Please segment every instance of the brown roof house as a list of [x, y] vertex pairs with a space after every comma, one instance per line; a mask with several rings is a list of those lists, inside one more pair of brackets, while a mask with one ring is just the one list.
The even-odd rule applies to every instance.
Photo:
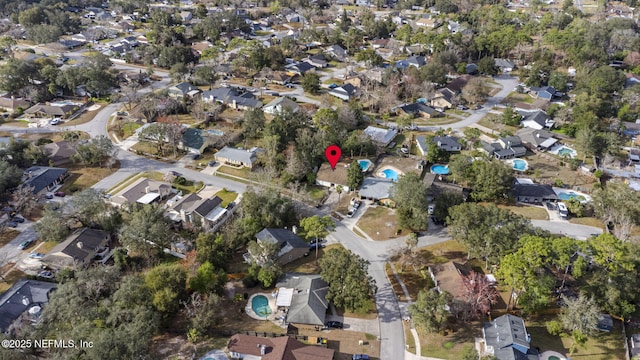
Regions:
[[466, 306], [464, 297], [465, 293], [464, 277], [468, 277], [473, 270], [468, 263], [461, 264], [454, 261], [451, 261], [446, 263], [438, 265], [433, 265], [428, 267], [429, 273], [435, 285], [435, 289], [439, 292], [448, 291], [453, 297], [453, 302], [450, 306], [450, 311], [455, 314], [459, 313], [465, 310]]
[[288, 336], [284, 336], [273, 338], [265, 338], [241, 334], [238, 334], [231, 337], [227, 346], [232, 358], [237, 359], [268, 360], [332, 360], [334, 355], [334, 350], [328, 348], [317, 346], [304, 344]]
[[167, 202], [168, 208], [168, 215], [174, 222], [183, 222], [196, 225], [201, 225], [204, 229], [214, 231], [227, 219], [229, 214], [226, 208], [221, 207], [222, 199], [216, 196], [212, 198], [202, 198], [197, 194], [194, 193], [185, 195], [177, 195]]
[[39, 103], [25, 110], [26, 116], [33, 118], [46, 118], [55, 117], [66, 118], [72, 115], [79, 110], [79, 105], [68, 104], [60, 105], [51, 105]]
[[54, 166], [61, 166], [59, 165], [67, 164], [71, 162], [71, 158], [76, 152], [74, 145], [69, 142], [65, 141], [60, 141], [43, 145], [43, 149], [46, 155]]
[[116, 206], [121, 206], [134, 203], [149, 204], [167, 197], [172, 192], [172, 188], [169, 183], [152, 180], [147, 178], [141, 177], [117, 193], [112, 195], [110, 198], [111, 203]]
[[110, 234], [106, 231], [87, 228], [83, 228], [77, 230], [64, 241], [55, 246], [42, 260], [42, 262], [53, 268], [58, 269], [68, 267], [79, 269], [84, 268], [91, 264], [96, 255], [105, 251], [110, 241]]
[[6, 97], [0, 97], [0, 108], [1, 108], [8, 112], [14, 112], [20, 108], [23, 110], [27, 109], [32, 106], [29, 101], [22, 99], [17, 99], [13, 97], [10, 98]]
[[332, 169], [329, 163], [323, 162], [318, 171], [316, 177], [316, 184], [322, 186], [331, 188], [341, 184], [343, 192], [347, 192], [351, 190], [347, 185], [348, 173], [348, 164], [342, 163], [337, 163], [335, 169]]

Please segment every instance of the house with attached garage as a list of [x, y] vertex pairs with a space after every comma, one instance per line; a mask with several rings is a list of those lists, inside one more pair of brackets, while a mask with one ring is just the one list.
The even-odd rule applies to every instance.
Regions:
[[353, 97], [357, 95], [357, 88], [351, 84], [347, 83], [344, 84], [344, 85], [336, 87], [332, 89], [329, 89], [328, 93], [331, 95], [343, 100], [344, 101], [348, 101]]
[[493, 356], [499, 360], [511, 360], [538, 359], [538, 351], [530, 346], [531, 337], [528, 333], [523, 319], [510, 314], [506, 314], [499, 317], [490, 322], [484, 323], [483, 328], [483, 336], [476, 345], [480, 350], [479, 352], [480, 356]]
[[94, 260], [94, 258], [97, 254], [106, 252], [111, 239], [110, 233], [102, 230], [98, 230], [85, 227], [77, 230], [63, 241], [55, 246], [41, 261], [48, 266], [55, 269], [59, 269], [68, 267], [76, 269], [82, 269], [88, 267]]
[[45, 104], [39, 103], [25, 110], [25, 116], [29, 118], [51, 118], [58, 117], [64, 119], [69, 117], [77, 112], [80, 108], [80, 106], [76, 104]]
[[33, 166], [27, 169], [26, 169], [22, 177], [22, 187], [31, 187], [34, 195], [39, 196], [51, 191], [64, 182], [64, 181], [69, 175], [67, 169], [63, 168], [37, 166]]
[[273, 100], [264, 106], [262, 108], [263, 112], [274, 115], [283, 111], [288, 108], [290, 111], [297, 112], [301, 107], [294, 101], [287, 97], [280, 97]]
[[52, 165], [57, 166], [70, 163], [72, 161], [71, 157], [76, 154], [76, 150], [74, 145], [67, 141], [60, 141], [58, 142], [54, 142], [44, 145], [43, 148], [45, 154], [50, 160]]
[[401, 114], [409, 115], [415, 117], [421, 117], [427, 119], [442, 116], [441, 112], [430, 106], [419, 102], [408, 104], [403, 104], [395, 107], [390, 110], [397, 115], [403, 115]]
[[530, 127], [526, 127], [518, 130], [516, 134], [521, 140], [523, 145], [527, 148], [532, 151], [546, 151], [559, 141], [555, 138], [553, 133], [546, 130], [538, 130]]
[[347, 185], [348, 181], [348, 165], [344, 163], [337, 163], [335, 169], [332, 169], [330, 165], [327, 162], [323, 162], [320, 167], [316, 175], [316, 179], [315, 183], [318, 185], [330, 188], [334, 188], [338, 186], [338, 185], [342, 186], [343, 192], [345, 193], [351, 190]]
[[384, 147], [388, 146], [398, 134], [398, 131], [395, 129], [385, 129], [369, 126], [364, 130], [364, 134], [368, 136], [375, 144], [379, 146]]
[[432, 138], [432, 142], [436, 143], [439, 148], [448, 152], [460, 152], [463, 146], [459, 143], [458, 138], [451, 136], [446, 136], [436, 136]]
[[[261, 247], [266, 245], [267, 243], [276, 244], [278, 249], [277, 260], [280, 265], [285, 265], [302, 257], [309, 252], [309, 244], [289, 229], [265, 228], [256, 235], [257, 242]], [[243, 255], [245, 261], [249, 263], [256, 263], [261, 266], [264, 262], [264, 259], [261, 259], [259, 254], [253, 254], [249, 251]]]
[[109, 198], [109, 202], [113, 205], [118, 207], [136, 203], [145, 204], [149, 204], [165, 198], [172, 193], [171, 183], [158, 181], [142, 177], [140, 177], [121, 190], [114, 194]]
[[513, 185], [512, 192], [516, 202], [533, 203], [553, 202], [557, 202], [559, 199], [551, 185], [538, 184], [532, 183], [521, 183], [519, 182]]
[[315, 345], [307, 345], [289, 336], [283, 336], [271, 338], [265, 338], [242, 334], [236, 334], [230, 338], [227, 347], [232, 359], [261, 360], [329, 360], [334, 359], [335, 350]]
[[198, 88], [187, 82], [182, 82], [167, 88], [169, 96], [176, 98], [193, 97], [201, 92]]
[[509, 73], [514, 70], [515, 66], [515, 64], [513, 61], [505, 59], [495, 58], [494, 61], [495, 66], [503, 73]]
[[276, 285], [277, 292], [276, 299], [276, 306], [279, 308], [284, 308], [286, 312], [285, 322], [290, 323], [314, 325], [324, 325], [326, 313], [328, 308], [328, 301], [326, 298], [329, 288], [327, 283], [318, 274], [307, 274], [287, 273]]
[[222, 199], [216, 196], [209, 198], [204, 198], [195, 193], [185, 195], [179, 194], [167, 201], [167, 214], [170, 219], [176, 223], [180, 222], [193, 225], [199, 225], [208, 231], [215, 231], [228, 217], [228, 210], [222, 207]]
[[48, 304], [51, 293], [57, 289], [56, 283], [24, 279], [20, 279], [0, 296], [0, 332], [9, 335], [19, 332], [22, 328], [26, 326], [39, 324], [42, 320], [42, 310]]
[[395, 202], [391, 198], [390, 194], [394, 183], [392, 179], [369, 177], [365, 177], [359, 190], [358, 193], [362, 199], [369, 200], [382, 204], [391, 206], [395, 206]]
[[442, 111], [453, 107], [455, 103], [454, 99], [457, 94], [452, 90], [448, 88], [437, 89], [434, 97], [430, 101], [430, 105], [438, 110]]
[[521, 126], [526, 127], [532, 128], [537, 130], [541, 130], [546, 128], [551, 129], [555, 123], [544, 111], [540, 110], [536, 110], [532, 112], [519, 112], [520, 115], [522, 115]]
[[262, 103], [250, 92], [246, 91], [239, 91], [233, 88], [222, 87], [209, 90], [202, 93], [202, 101], [206, 103], [213, 103], [218, 102], [226, 105], [233, 109], [240, 110], [258, 109], [262, 107]]
[[346, 61], [348, 57], [348, 53], [345, 49], [338, 45], [330, 45], [325, 51], [325, 53], [336, 59], [338, 61], [342, 62]]
[[520, 138], [516, 136], [508, 136], [510, 137], [500, 138], [497, 142], [489, 143], [481, 141], [482, 148], [488, 155], [500, 160], [516, 158], [526, 155], [526, 148], [522, 144], [522, 142]]
[[258, 148], [253, 148], [249, 150], [233, 148], [225, 146], [217, 152], [215, 153], [214, 157], [216, 161], [220, 162], [220, 163], [246, 167], [250, 169], [253, 167], [257, 160], [257, 154]]
[[19, 98], [17, 99], [13, 97], [10, 98], [6, 97], [0, 97], [0, 108], [5, 109], [3, 110], [12, 113], [19, 109], [25, 110], [31, 107], [31, 103], [24, 99]]

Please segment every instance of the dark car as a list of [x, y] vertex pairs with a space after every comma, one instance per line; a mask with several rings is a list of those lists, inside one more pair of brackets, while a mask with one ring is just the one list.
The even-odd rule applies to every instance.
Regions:
[[212, 167], [216, 165], [216, 161], [210, 161], [208, 164], [208, 166]]
[[369, 355], [365, 354], [355, 354], [352, 356], [352, 360], [370, 360]]
[[34, 240], [26, 240], [19, 244], [18, 249], [23, 250], [27, 248], [33, 244]]
[[319, 249], [323, 249], [322, 248], [326, 247], [326, 245], [321, 243], [313, 243], [315, 244], [310, 244], [309, 249], [311, 250], [315, 250], [317, 245], [318, 250]]
[[334, 328], [339, 329], [343, 329], [343, 323], [338, 321], [329, 321], [325, 323], [325, 327], [328, 329]]
[[54, 193], [55, 196], [60, 197], [64, 197], [67, 195], [62, 191], [58, 191]]
[[24, 223], [25, 221], [25, 219], [19, 216], [15, 216], [10, 220], [17, 223]]
[[321, 239], [312, 239], [310, 242], [310, 244], [315, 244], [316, 242], [321, 243], [325, 240]]
[[197, 160], [201, 158], [201, 155], [199, 154], [194, 154], [193, 156], [192, 154], [192, 159], [195, 160]]
[[17, 223], [13, 221], [10, 221], [5, 224], [8, 226], [14, 228], [15, 228], [19, 225]]

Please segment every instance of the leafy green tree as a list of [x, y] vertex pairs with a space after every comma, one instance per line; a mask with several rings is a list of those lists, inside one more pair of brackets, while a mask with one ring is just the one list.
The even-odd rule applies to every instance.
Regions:
[[491, 76], [497, 75], [498, 73], [498, 69], [495, 65], [495, 60], [491, 57], [487, 56], [480, 59], [477, 64], [479, 72]]
[[305, 233], [305, 239], [309, 241], [312, 239], [316, 240], [316, 244], [315, 248], [316, 258], [317, 260], [318, 252], [318, 247], [319, 241], [327, 236], [331, 231], [335, 230], [335, 223], [330, 216], [324, 216], [320, 217], [317, 215], [312, 216], [304, 218], [300, 221], [300, 224]]
[[507, 106], [503, 112], [501, 118], [502, 123], [506, 125], [513, 126], [519, 126], [520, 122], [522, 118], [514, 109], [512, 106]]
[[129, 214], [128, 220], [121, 228], [119, 232], [119, 239], [121, 243], [131, 251], [148, 259], [160, 256], [163, 252], [163, 249], [169, 247], [171, 239], [171, 234], [169, 226], [169, 220], [164, 215], [163, 209], [156, 205], [152, 205], [138, 206], [134, 205]]
[[455, 181], [472, 182], [473, 178], [473, 170], [472, 165], [474, 160], [471, 156], [460, 154], [456, 154], [451, 157], [448, 166], [453, 176]]
[[428, 216], [427, 209], [428, 205], [427, 200], [427, 190], [417, 173], [411, 172], [399, 178], [397, 182], [393, 184], [390, 193], [392, 199], [396, 202], [399, 225], [414, 230], [422, 230], [426, 229]]
[[510, 197], [514, 179], [512, 170], [507, 165], [500, 161], [493, 160], [489, 161], [473, 161], [471, 168], [472, 178], [471, 182], [473, 191], [470, 196], [477, 201], [505, 201]]
[[555, 70], [551, 72], [548, 82], [548, 85], [553, 87], [558, 91], [563, 92], [566, 90], [569, 79], [568, 75], [562, 72]]
[[42, 218], [33, 226], [36, 232], [42, 240], [46, 241], [59, 242], [65, 239], [71, 230], [66, 220], [63, 216], [62, 211], [58, 210], [54, 210], [50, 207], [45, 207]]
[[595, 213], [604, 223], [613, 225], [613, 233], [616, 237], [625, 241], [629, 239], [633, 226], [639, 224], [640, 220], [640, 194], [623, 183], [608, 182], [606, 186], [596, 191], [593, 195], [593, 205]]
[[380, 55], [376, 53], [374, 49], [366, 49], [364, 50], [359, 52], [356, 56], [356, 60], [360, 62], [364, 62], [368, 64], [370, 66], [379, 66], [383, 64], [384, 60]]
[[301, 83], [302, 88], [306, 92], [314, 95], [320, 93], [320, 79], [319, 75], [313, 72], [306, 72], [302, 78]]
[[16, 166], [11, 164], [5, 159], [0, 159], [0, 197], [5, 197], [8, 191], [16, 187], [20, 184], [20, 180], [23, 172]]
[[430, 289], [422, 289], [418, 294], [417, 302], [410, 305], [408, 309], [416, 326], [420, 328], [427, 333], [438, 332], [443, 328], [450, 315], [447, 309], [453, 300], [452, 295], [446, 291], [440, 292]]
[[101, 164], [104, 161], [109, 158], [115, 157], [118, 150], [107, 136], [101, 135], [88, 140], [86, 143], [78, 144], [76, 146], [76, 153], [72, 156], [72, 160], [79, 162], [85, 166], [93, 166]]
[[449, 162], [450, 154], [449, 152], [437, 145], [439, 144], [433, 140], [433, 137], [427, 137], [426, 141], [427, 143], [427, 150], [426, 159], [429, 163], [434, 164], [441, 163], [445, 163]]
[[348, 169], [347, 176], [347, 185], [351, 191], [355, 191], [359, 186], [364, 179], [364, 175], [358, 162], [355, 159], [350, 165]]
[[438, 219], [445, 220], [450, 216], [449, 209], [457, 205], [464, 203], [464, 198], [462, 194], [446, 191], [439, 194], [435, 199], [434, 211], [433, 215]]
[[187, 277], [186, 271], [178, 264], [166, 264], [153, 267], [145, 277], [145, 284], [150, 288], [152, 295], [152, 302], [155, 308], [159, 311], [166, 314], [174, 314], [179, 308], [179, 303], [185, 293]]
[[208, 262], [204, 262], [197, 270], [196, 275], [189, 280], [189, 287], [193, 290], [204, 294], [211, 293], [221, 294], [225, 283], [226, 283], [227, 279], [225, 272], [221, 269], [216, 270], [212, 264]]
[[229, 248], [227, 246], [222, 235], [220, 234], [216, 235], [204, 232], [199, 234], [196, 240], [196, 262], [203, 263], [207, 262], [213, 265], [214, 268], [224, 268], [228, 263]]
[[505, 209], [501, 209], [494, 205], [485, 206], [473, 203], [466, 203], [449, 208], [448, 229], [451, 236], [466, 245], [470, 257], [478, 257], [484, 259], [487, 267], [489, 263], [497, 264], [500, 257], [511, 252], [516, 248], [517, 240], [523, 235], [530, 233], [532, 229], [530, 220]]
[[559, 317], [564, 329], [571, 333], [578, 331], [583, 334], [588, 335], [592, 335], [596, 333], [600, 315], [600, 311], [594, 299], [580, 294], [579, 297], [574, 299], [568, 298], [562, 295], [562, 299], [565, 305], [562, 309]]
[[331, 301], [335, 306], [351, 311], [366, 311], [372, 304], [372, 296], [377, 290], [375, 282], [372, 277], [367, 274], [369, 262], [348, 250], [341, 248], [334, 248], [326, 252], [319, 262], [320, 268], [320, 275], [329, 285], [329, 290], [327, 296], [327, 300]]
[[243, 131], [243, 135], [247, 138], [258, 138], [262, 132], [265, 127], [266, 121], [263, 110], [258, 109], [252, 109], [244, 111], [242, 122]]

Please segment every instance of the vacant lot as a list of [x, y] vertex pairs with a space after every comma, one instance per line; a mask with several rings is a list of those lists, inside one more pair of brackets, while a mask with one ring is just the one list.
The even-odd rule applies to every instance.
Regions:
[[360, 219], [357, 224], [360, 229], [365, 232], [374, 240], [387, 240], [391, 238], [395, 238], [399, 236], [403, 236], [409, 233], [405, 230], [399, 229], [397, 217], [394, 210], [381, 206], [374, 206], [367, 208], [365, 214]]
[[0, 246], [4, 246], [5, 245], [11, 241], [18, 235], [20, 234], [20, 232], [16, 230], [6, 227], [0, 231]]
[[66, 179], [60, 190], [66, 193], [72, 193], [86, 189], [92, 186], [101, 180], [116, 172], [119, 167], [119, 163], [116, 163], [111, 169], [104, 167], [84, 167], [80, 165], [73, 165], [67, 168], [70, 174], [70, 177]]

